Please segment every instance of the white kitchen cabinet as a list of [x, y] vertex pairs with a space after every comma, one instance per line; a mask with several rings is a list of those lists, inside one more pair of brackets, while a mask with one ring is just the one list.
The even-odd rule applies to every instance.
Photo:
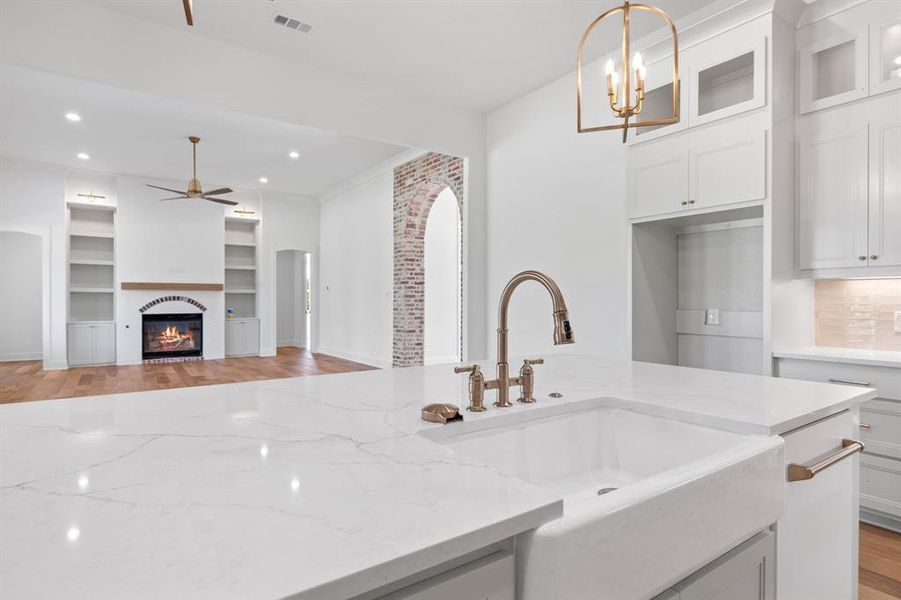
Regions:
[[771, 531], [760, 533], [674, 586], [679, 593], [678, 600], [773, 600], [775, 596], [775, 536]]
[[766, 197], [766, 130], [747, 127], [746, 123], [738, 122], [717, 129], [668, 140], [632, 149], [627, 161], [629, 209], [630, 218], [639, 218], [762, 200]]
[[[777, 554], [780, 562], [777, 572], [777, 598], [786, 599], [816, 598], [820, 600], [847, 600], [857, 598], [859, 454], [852, 454], [806, 480], [785, 482], [785, 513], [777, 525]], [[785, 461], [808, 466], [842, 450], [842, 440], [855, 438], [857, 430], [854, 413], [847, 411], [785, 434]]]
[[688, 155], [681, 140], [666, 140], [653, 145], [634, 149], [630, 153], [627, 167], [629, 192], [630, 216], [634, 218], [676, 212], [687, 206], [689, 191], [688, 172]]
[[833, 268], [867, 266], [868, 262], [868, 159], [868, 131], [866, 122], [847, 126], [843, 129], [799, 139], [798, 189], [799, 241], [799, 269]]
[[[870, 123], [870, 171], [868, 258], [867, 263], [871, 266], [901, 266], [901, 117], [901, 110], [897, 109], [891, 114], [874, 114]], [[901, 26], [899, 26], [898, 38], [901, 38]], [[901, 105], [901, 96], [897, 101]]]
[[755, 33], [755, 29], [747, 30], [737, 28], [705, 42], [703, 54], [697, 53], [691, 68], [689, 112], [690, 125], [695, 126], [765, 106], [766, 102], [766, 37]]
[[226, 320], [225, 335], [225, 356], [243, 356], [258, 355], [260, 351], [260, 331], [259, 320], [254, 318], [238, 318]]
[[714, 139], [692, 145], [689, 150], [689, 208], [702, 208], [764, 199], [766, 195], [766, 131], [730, 126]]
[[69, 323], [67, 331], [68, 360], [69, 366], [78, 366], [116, 363], [116, 335], [114, 322], [85, 323]]
[[383, 597], [379, 600], [515, 600], [515, 564], [512, 552], [504, 550], [435, 576]]
[[[672, 57], [668, 56], [647, 65], [647, 78], [645, 84], [645, 98], [642, 110], [636, 118], [637, 123], [661, 119], [668, 119], [672, 117], [673, 97]], [[689, 126], [689, 112], [687, 79], [683, 66], [682, 75], [679, 81], [679, 120], [674, 124], [643, 127], [637, 127], [630, 130], [630, 135], [627, 139], [627, 144], [632, 145], [664, 136], [685, 129]]]
[[880, 93], [901, 88], [901, 61], [897, 62], [897, 57], [901, 56], [901, 6], [895, 1], [883, 8], [870, 24], [870, 90], [872, 94]]
[[866, 24], [838, 19], [827, 19], [813, 24], [799, 32], [799, 68], [799, 107], [802, 114], [830, 107], [867, 96], [868, 80], [867, 58], [868, 54], [868, 34]]
[[860, 438], [866, 446], [860, 460], [860, 520], [901, 531], [901, 369], [886, 367], [787, 359], [779, 359], [778, 369], [780, 377], [785, 377], [857, 386], [875, 389], [878, 397], [862, 404], [860, 410]]

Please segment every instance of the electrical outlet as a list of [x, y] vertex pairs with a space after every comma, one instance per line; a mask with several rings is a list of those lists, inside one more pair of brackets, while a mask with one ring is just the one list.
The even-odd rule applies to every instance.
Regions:
[[901, 333], [901, 311], [894, 311], [894, 333]]
[[720, 325], [720, 309], [707, 309], [705, 313], [705, 325], [717, 326]]

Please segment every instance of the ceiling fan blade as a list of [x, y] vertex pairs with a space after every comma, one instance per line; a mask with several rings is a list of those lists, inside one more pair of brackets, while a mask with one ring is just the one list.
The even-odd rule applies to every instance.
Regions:
[[159, 200], [161, 201], [169, 201], [179, 199], [185, 199], [190, 197], [186, 196], [182, 195], [183, 196], [179, 196], [170, 198], [165, 198]]
[[194, 26], [193, 17], [193, 0], [182, 0], [185, 13], [186, 22], [190, 26]]
[[203, 196], [218, 195], [228, 193], [232, 193], [233, 189], [226, 187], [222, 188], [219, 188], [208, 192], [204, 192]]
[[149, 187], [161, 190], [184, 195], [186, 194], [186, 192], [179, 190], [168, 188], [150, 184], [144, 184], [148, 187]]
[[233, 206], [238, 205], [238, 202], [217, 198], [213, 197], [209, 197], [206, 195], [202, 195], [201, 197], [206, 200], [222, 204], [229, 205]]

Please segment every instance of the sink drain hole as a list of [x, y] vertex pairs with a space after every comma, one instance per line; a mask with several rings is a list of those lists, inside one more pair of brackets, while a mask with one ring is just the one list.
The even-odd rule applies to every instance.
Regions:
[[600, 496], [616, 490], [619, 488], [615, 487], [603, 487], [605, 488], [601, 488], [597, 491], [597, 495], [599, 495]]

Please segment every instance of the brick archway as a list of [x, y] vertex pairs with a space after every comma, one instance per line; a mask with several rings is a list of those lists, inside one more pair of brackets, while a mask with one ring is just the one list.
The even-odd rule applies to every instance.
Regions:
[[426, 224], [433, 204], [440, 193], [449, 187], [457, 199], [462, 224], [463, 216], [464, 182], [463, 158], [431, 152], [394, 169], [394, 286], [393, 319], [393, 365], [397, 367], [422, 365], [424, 357], [424, 334], [425, 268], [424, 264]]

